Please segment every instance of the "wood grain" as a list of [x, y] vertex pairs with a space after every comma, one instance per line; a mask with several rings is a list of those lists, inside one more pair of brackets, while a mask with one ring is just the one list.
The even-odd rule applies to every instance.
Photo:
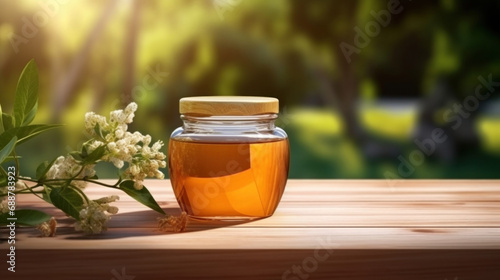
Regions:
[[[17, 230], [17, 243], [19, 271], [14, 279], [35, 279], [35, 275], [50, 275], [52, 279], [113, 279], [112, 269], [121, 270], [124, 266], [130, 274], [142, 279], [335, 279], [406, 279], [500, 279], [500, 180], [415, 180], [401, 181], [392, 185], [383, 180], [290, 180], [275, 215], [266, 219], [240, 223], [191, 221], [186, 232], [178, 234], [159, 232], [156, 228], [156, 219], [160, 216], [117, 191], [91, 185], [86, 191], [93, 198], [114, 194], [120, 195], [121, 200], [113, 204], [120, 208], [120, 213], [112, 217], [109, 230], [102, 235], [89, 237], [74, 232], [71, 220], [49, 205], [31, 195], [18, 197], [18, 207], [41, 209], [50, 213], [58, 219], [58, 235], [54, 238], [40, 238], [35, 229], [25, 228]], [[168, 180], [145, 182], [151, 192], [168, 214], [178, 214], [179, 210]], [[315, 259], [315, 254], [321, 250], [328, 253], [328, 258], [323, 261]], [[294, 265], [302, 268], [303, 277], [291, 270]], [[2, 239], [2, 248], [7, 248], [6, 240]], [[58, 263], [59, 271], [50, 267]], [[0, 274], [4, 278], [6, 267]]]

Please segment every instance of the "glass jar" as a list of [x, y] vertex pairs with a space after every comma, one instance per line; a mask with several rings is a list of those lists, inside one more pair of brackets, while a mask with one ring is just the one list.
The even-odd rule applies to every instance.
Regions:
[[233, 97], [189, 97], [180, 99], [180, 111], [183, 126], [176, 129], [172, 134], [169, 141], [168, 156], [170, 178], [176, 198], [182, 210], [190, 216], [195, 218], [217, 220], [239, 220], [269, 217], [274, 213], [283, 194], [288, 175], [289, 165], [289, 146], [288, 137], [284, 130], [275, 126], [279, 105], [277, 99], [265, 97]]

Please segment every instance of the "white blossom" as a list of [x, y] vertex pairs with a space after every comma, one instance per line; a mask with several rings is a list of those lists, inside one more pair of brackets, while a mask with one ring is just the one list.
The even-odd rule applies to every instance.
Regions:
[[109, 220], [109, 216], [105, 212], [101, 206], [97, 203], [93, 201], [89, 201], [91, 202], [83, 209], [79, 212], [79, 216], [80, 220], [75, 224], [75, 230], [82, 231], [87, 234], [96, 234], [101, 233], [107, 230], [107, 223]]
[[100, 198], [100, 199], [91, 201], [86, 207], [79, 212], [79, 216], [80, 220], [75, 224], [75, 229], [78, 231], [82, 231], [87, 234], [96, 234], [101, 233], [107, 230], [107, 223], [110, 219], [110, 215], [118, 213], [118, 207], [109, 205], [109, 203], [113, 202], [119, 199], [119, 197], [113, 194], [112, 196]]
[[99, 115], [94, 113], [95, 112], [89, 112], [85, 114], [85, 127], [88, 133], [89, 133], [93, 136], [95, 136], [96, 135], [94, 129], [97, 125], [99, 125], [101, 129], [106, 130], [108, 129], [109, 125], [107, 122], [105, 117]]
[[[74, 159], [71, 155], [64, 157], [62, 156], [58, 157], [47, 173], [46, 176], [47, 179], [68, 179], [73, 178], [78, 179], [82, 179], [85, 177], [91, 177], [95, 175], [94, 165], [87, 165], [82, 169], [81, 164]], [[73, 180], [72, 185], [82, 189], [86, 187], [86, 182], [79, 180]]]
[[[121, 169], [127, 166], [124, 172], [125, 179], [131, 179], [135, 181], [134, 187], [140, 190], [143, 186], [143, 181], [148, 177], [163, 179], [164, 175], [158, 168], [166, 168], [165, 155], [161, 150], [164, 145], [163, 141], [158, 141], [152, 144], [152, 137], [149, 135], [144, 135], [137, 131], [132, 133], [128, 131], [128, 124], [132, 123], [136, 111], [138, 107], [136, 103], [132, 102], [125, 109], [112, 111], [109, 116], [109, 121], [103, 116], [90, 112], [85, 115], [85, 127], [92, 136], [96, 136], [97, 127], [99, 124], [99, 137], [90, 140], [85, 145], [88, 155], [100, 147], [105, 146], [106, 148], [101, 158], [95, 161], [102, 161], [111, 162], [116, 168]], [[94, 165], [86, 165], [80, 174], [81, 164], [71, 156], [67, 156], [58, 158], [47, 174], [47, 179], [67, 179], [72, 178], [81, 179], [87, 176], [91, 177], [95, 175]], [[86, 182], [80, 180], [76, 180], [71, 183], [79, 187], [84, 187]]]
[[15, 184], [15, 190], [18, 191], [28, 188], [25, 182], [23, 181], [17, 181]]
[[114, 157], [113, 156], [110, 160], [115, 166], [116, 167], [120, 169], [124, 166], [124, 161]]
[[[159, 141], [150, 146], [153, 138], [149, 135], [144, 135], [137, 131], [132, 133], [127, 131], [128, 127], [127, 125], [133, 121], [134, 114], [137, 109], [137, 104], [132, 102], [123, 110], [115, 110], [110, 113], [110, 120], [106, 130], [102, 130], [105, 136], [107, 151], [101, 160], [110, 162], [120, 169], [124, 167], [126, 162], [128, 166], [124, 173], [126, 177], [135, 181], [134, 186], [138, 189], [142, 188], [144, 179], [148, 177], [153, 177], [163, 179], [165, 175], [157, 169], [166, 167], [165, 154], [160, 151], [164, 143]], [[89, 118], [90, 123], [88, 125], [99, 123], [108, 123], [95, 115]], [[91, 145], [102, 145], [100, 144], [89, 144]], [[91, 126], [90, 130], [95, 130]]]
[[118, 199], [119, 201], [119, 196], [115, 195], [111, 195], [113, 196], [103, 197], [94, 201], [97, 202], [99, 204], [105, 204], [117, 201]]

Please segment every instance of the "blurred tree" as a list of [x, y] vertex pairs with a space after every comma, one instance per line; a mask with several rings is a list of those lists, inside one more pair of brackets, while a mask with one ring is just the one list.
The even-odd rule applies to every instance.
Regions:
[[126, 39], [124, 55], [124, 68], [123, 91], [124, 95], [122, 99], [121, 105], [125, 106], [133, 100], [132, 95], [132, 91], [136, 81], [135, 79], [136, 67], [136, 56], [138, 40], [138, 33], [140, 29], [140, 17], [142, 5], [142, 1], [134, 1], [132, 6], [131, 13], [129, 21], [128, 30], [128, 35]]
[[448, 162], [454, 161], [460, 152], [477, 149], [480, 142], [476, 125], [480, 108], [489, 101], [477, 97], [477, 90], [480, 85], [480, 94], [498, 95], [498, 93], [490, 92], [492, 84], [488, 87], [485, 83], [490, 79], [494, 82], [500, 80], [500, 54], [498, 50], [500, 46], [500, 24], [493, 19], [500, 11], [500, 3], [496, 1], [485, 1], [447, 0], [442, 2], [436, 8], [436, 14], [431, 35], [434, 41], [433, 54], [428, 65], [426, 76], [423, 82], [429, 93], [423, 100], [419, 115], [419, 123], [415, 135], [416, 139], [429, 139], [436, 128], [440, 128], [444, 130], [448, 138], [445, 144], [437, 144], [434, 156]]
[[108, 2], [100, 17], [96, 22], [84, 43], [78, 53], [67, 67], [67, 69], [64, 73], [64, 76], [59, 78], [54, 90], [52, 103], [53, 115], [54, 119], [59, 120], [64, 109], [69, 105], [70, 101], [74, 100], [78, 92], [77, 89], [78, 83], [82, 81], [82, 74], [85, 70], [85, 66], [89, 59], [93, 45], [98, 41], [100, 35], [105, 29], [106, 24], [110, 19], [114, 11], [119, 0], [113, 0]]
[[353, 28], [356, 24], [356, 13], [359, 8], [359, 1], [334, 1], [322, 0], [302, 1], [296, 0], [292, 1], [291, 24], [293, 25], [292, 29], [302, 33], [310, 39], [320, 45], [326, 45], [328, 49], [333, 50], [335, 64], [335, 69], [327, 69], [320, 63], [318, 63], [313, 76], [318, 82], [323, 92], [332, 93], [336, 96], [337, 107], [340, 111], [343, 117], [347, 134], [355, 139], [360, 139], [362, 133], [362, 129], [357, 118], [355, 104], [358, 88], [358, 78], [356, 77], [354, 65], [347, 60], [342, 51], [337, 50], [341, 42], [352, 42], [355, 34]]

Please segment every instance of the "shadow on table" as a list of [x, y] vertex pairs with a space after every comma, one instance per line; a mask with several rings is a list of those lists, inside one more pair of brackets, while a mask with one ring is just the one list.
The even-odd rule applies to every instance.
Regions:
[[[138, 236], [169, 235], [167, 234], [186, 234], [193, 232], [209, 230], [218, 228], [234, 226], [249, 223], [256, 220], [242, 221], [209, 221], [194, 219], [190, 218], [186, 230], [181, 233], [159, 231], [157, 224], [158, 220], [162, 215], [152, 210], [148, 210], [120, 213], [113, 215], [108, 223], [108, 230], [102, 234], [96, 235], [85, 235], [74, 230], [75, 219], [68, 217], [63, 217], [60, 210], [50, 205], [45, 206], [26, 204], [22, 208], [29, 209], [37, 209], [43, 211], [56, 218], [58, 223], [57, 236], [64, 239], [111, 239]], [[180, 208], [172, 203], [161, 203], [163, 209], [167, 215], [179, 216], [181, 212]], [[24, 231], [31, 237], [40, 237], [40, 233], [35, 229], [25, 229]]]
[[[73, 239], [77, 240], [84, 239], [112, 239], [130, 237], [159, 235], [180, 234], [188, 234], [191, 232], [195, 232], [209, 230], [218, 228], [234, 226], [252, 222], [253, 221], [217, 221], [201, 220], [190, 218], [189, 219], [187, 227], [185, 231], [178, 233], [179, 232], [163, 231], [159, 230], [157, 225], [158, 219], [162, 217], [159, 213], [149, 210], [144, 211], [137, 211], [112, 215], [108, 225], [108, 231], [102, 234], [93, 236], [83, 235], [80, 233], [76, 233], [73, 228], [67, 228], [62, 230], [58, 235], [69, 234], [65, 239]], [[164, 208], [165, 213], [168, 215], [178, 216], [182, 213], [179, 208]]]

